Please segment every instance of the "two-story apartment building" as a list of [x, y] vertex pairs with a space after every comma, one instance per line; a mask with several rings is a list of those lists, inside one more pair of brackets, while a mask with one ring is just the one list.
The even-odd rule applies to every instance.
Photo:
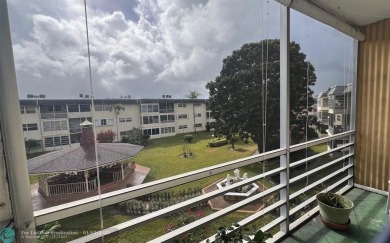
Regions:
[[328, 128], [329, 122], [328, 115], [329, 117], [328, 94], [329, 89], [328, 91], [322, 92], [318, 94], [317, 99], [317, 121], [320, 123], [319, 128], [322, 133], [323, 129], [324, 131]]
[[[97, 133], [104, 131], [111, 130], [117, 134], [116, 141], [120, 141], [121, 137], [128, 135], [128, 131], [134, 128], [141, 128], [144, 134], [148, 134], [152, 139], [160, 137], [171, 136], [182, 133], [206, 130], [206, 124], [212, 122], [211, 113], [207, 109], [207, 100], [201, 99], [189, 100], [191, 99], [94, 99], [93, 116], [92, 115], [92, 105], [90, 99], [22, 99], [20, 103], [21, 115], [25, 140], [29, 139], [40, 140], [42, 147], [40, 150], [48, 151], [55, 150], [70, 146], [70, 144], [79, 142], [81, 132], [81, 128], [80, 124], [86, 119], [92, 122], [94, 116], [94, 122]], [[125, 110], [114, 111], [112, 107], [117, 104], [121, 104]]]
[[339, 85], [335, 85], [330, 88], [328, 92], [328, 108], [329, 106], [328, 115], [328, 133], [331, 135], [339, 133], [346, 131], [346, 123], [348, 122], [346, 118], [347, 110], [347, 100], [346, 96], [344, 92], [347, 86]]

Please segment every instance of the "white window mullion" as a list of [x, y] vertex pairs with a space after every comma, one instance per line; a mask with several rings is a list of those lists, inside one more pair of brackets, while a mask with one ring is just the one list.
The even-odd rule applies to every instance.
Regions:
[[290, 154], [289, 150], [290, 144], [290, 94], [290, 80], [289, 65], [290, 60], [289, 56], [290, 44], [290, 8], [281, 5], [280, 8], [281, 23], [280, 30], [280, 102], [280, 148], [285, 148], [287, 153], [280, 157], [280, 167], [287, 169], [280, 173], [280, 184], [287, 186], [284, 189], [280, 190], [280, 199], [287, 202], [280, 209], [280, 216], [286, 218], [284, 222], [280, 224], [280, 230], [287, 234], [289, 230], [289, 164]]

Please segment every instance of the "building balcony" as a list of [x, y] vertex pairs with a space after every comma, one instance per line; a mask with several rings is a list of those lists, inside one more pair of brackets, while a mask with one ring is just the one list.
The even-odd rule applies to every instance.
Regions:
[[159, 109], [159, 113], [174, 113], [175, 112], [174, 109]]
[[354, 202], [354, 209], [350, 215], [350, 225], [348, 231], [337, 231], [327, 228], [321, 221], [319, 214], [314, 214], [313, 217], [303, 224], [295, 231], [281, 242], [285, 243], [306, 242], [372, 242], [384, 229], [388, 225], [389, 216], [386, 212], [387, 196], [367, 191], [358, 188], [354, 188], [347, 192], [346, 196]]
[[67, 113], [42, 113], [40, 115], [42, 120], [43, 119], [54, 119], [63, 118], [67, 118]]
[[[282, 229], [287, 226], [290, 231], [298, 229], [297, 234], [304, 228], [299, 228], [302, 223], [316, 215], [318, 211], [315, 195], [320, 191], [339, 191], [343, 193], [348, 192], [347, 196], [351, 198], [358, 207], [354, 209], [360, 213], [368, 212], [369, 208], [365, 208], [366, 212], [359, 209], [368, 203], [362, 199], [372, 194], [354, 188], [354, 166], [353, 162], [354, 152], [353, 131], [323, 138], [296, 145], [290, 146], [289, 153], [296, 153], [310, 147], [328, 143], [337, 140], [344, 139], [346, 142], [336, 148], [290, 163], [288, 167], [278, 166], [242, 181], [201, 195], [164, 208], [108, 228], [102, 231], [79, 238], [76, 242], [99, 240], [103, 234], [105, 239], [124, 234], [139, 226], [184, 210], [204, 202], [208, 202], [238, 188], [265, 180], [275, 181], [272, 185], [251, 196], [231, 204], [196, 221], [154, 239], [153, 242], [162, 242], [174, 240], [200, 227], [211, 224], [218, 219], [252, 204], [266, 201], [273, 197], [272, 203], [267, 203], [259, 210], [253, 212], [238, 223], [242, 225], [250, 225], [255, 222], [261, 222], [261, 230], [274, 232], [272, 241], [279, 241], [289, 235]], [[148, 195], [160, 191], [216, 175], [222, 175], [221, 178], [226, 177], [226, 173], [242, 167], [260, 163], [273, 163], [279, 165], [279, 160], [287, 154], [287, 150], [282, 148], [273, 151], [244, 158], [151, 182], [118, 191], [102, 194], [101, 199], [102, 205], [107, 206]], [[41, 225], [68, 217], [73, 216], [99, 208], [99, 197], [95, 196], [63, 205], [34, 212], [36, 225]], [[383, 207], [387, 198], [380, 196], [378, 204], [371, 204], [384, 212]], [[351, 213], [352, 229], [357, 230], [354, 219], [355, 215]], [[284, 182], [281, 176], [287, 172], [291, 175], [288, 180]], [[323, 227], [321, 222], [316, 219], [317, 228]], [[216, 236], [211, 233], [208, 239], [213, 240]], [[371, 236], [380, 231], [379, 227], [376, 232], [370, 231]], [[380, 219], [379, 211], [375, 211]], [[333, 237], [333, 233], [329, 233], [329, 237]], [[306, 165], [306, 171], [301, 172]], [[296, 237], [292, 234], [292, 240]], [[378, 196], [373, 194], [374, 199]], [[325, 163], [318, 163], [325, 160]], [[307, 227], [310, 227], [310, 221]]]

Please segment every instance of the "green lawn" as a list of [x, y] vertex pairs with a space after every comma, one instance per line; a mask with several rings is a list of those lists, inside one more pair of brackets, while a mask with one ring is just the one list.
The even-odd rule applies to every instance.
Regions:
[[[235, 146], [236, 150], [232, 150], [230, 145], [226, 145], [219, 147], [207, 147], [208, 142], [213, 140], [211, 138], [211, 133], [205, 132], [198, 132], [191, 134], [195, 137], [189, 147], [193, 154], [193, 158], [183, 158], [179, 156], [183, 153], [184, 142], [183, 144], [183, 135], [177, 135], [172, 137], [162, 138], [150, 140], [150, 144], [141, 151], [135, 158], [136, 163], [150, 168], [151, 169], [145, 181], [148, 182], [184, 173], [203, 168], [246, 157], [252, 155], [258, 146], [251, 141], [247, 145], [239, 141]], [[196, 186], [203, 188], [219, 179], [227, 177], [225, 172], [223, 175], [215, 175], [196, 182]], [[262, 171], [259, 165], [251, 165], [241, 169], [242, 173], [247, 172], [250, 177]], [[174, 188], [175, 191], [192, 185], [185, 185]], [[233, 171], [231, 171], [229, 175], [233, 175]]]
[[135, 157], [136, 163], [137, 163], [150, 168], [151, 170], [146, 180], [146, 182], [164, 178], [175, 175], [222, 163], [249, 156], [253, 154], [257, 146], [252, 142], [245, 144], [241, 142], [237, 143], [236, 150], [230, 149], [230, 145], [226, 145], [219, 147], [207, 147], [208, 142], [211, 141], [211, 133], [205, 132], [193, 133], [194, 138], [189, 148], [193, 153], [193, 158], [181, 158], [180, 156], [183, 152], [184, 143], [183, 142], [183, 135], [179, 135], [171, 137], [150, 140], [150, 145], [146, 147]]
[[[146, 146], [135, 158], [136, 163], [150, 168], [151, 169], [145, 181], [148, 182], [187, 172], [249, 156], [255, 152], [257, 146], [251, 140], [247, 145], [239, 141], [235, 146], [237, 150], [232, 150], [228, 144], [220, 147], [207, 147], [208, 142], [211, 141], [211, 133], [203, 132], [198, 132], [191, 134], [195, 137], [189, 147], [193, 154], [193, 158], [181, 158], [180, 156], [183, 152], [183, 135], [179, 135], [171, 137], [150, 140], [150, 145]], [[166, 226], [173, 220], [169, 217], [163, 217], [155, 220], [130, 231], [120, 236], [108, 240], [108, 242], [144, 242], [164, 234]], [[61, 226], [60, 230], [78, 229], [79, 234], [72, 237], [73, 239], [81, 236], [83, 230], [97, 230], [100, 226], [100, 222], [98, 209], [84, 214], [64, 219], [59, 222]], [[123, 215], [113, 207], [106, 207], [103, 211], [105, 228], [134, 218], [135, 216]], [[210, 235], [215, 233], [218, 227], [222, 225], [226, 226], [239, 221], [248, 216], [246, 213], [232, 213], [212, 224], [207, 228]], [[173, 190], [180, 190], [184, 187], [189, 187], [194, 186], [203, 188], [219, 179], [227, 177], [225, 172], [221, 175], [216, 175], [191, 183], [173, 188]], [[249, 176], [253, 176], [263, 172], [263, 164], [253, 164], [240, 169], [242, 173], [247, 172]], [[267, 215], [261, 222], [270, 221], [275, 217], [271, 215]], [[266, 181], [262, 181], [270, 187], [272, 185]], [[205, 211], [208, 214], [212, 213], [211, 209]], [[229, 174], [234, 175], [232, 170]], [[64, 242], [70, 240], [68, 237]]]
[[321, 153], [327, 151], [328, 147], [326, 143], [325, 144], [321, 144], [310, 147], [311, 150], [317, 153]]

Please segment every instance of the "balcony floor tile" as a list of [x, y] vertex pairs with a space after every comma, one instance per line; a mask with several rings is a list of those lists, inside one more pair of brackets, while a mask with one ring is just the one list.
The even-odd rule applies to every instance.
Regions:
[[378, 194], [355, 188], [354, 188], [345, 195], [354, 202], [355, 206], [350, 215], [351, 224], [349, 229], [346, 231], [338, 231], [332, 230], [324, 226], [318, 214], [295, 231], [288, 237], [281, 242], [285, 243], [308, 242], [328, 242], [332, 243], [341, 242], [346, 242], [350, 243], [355, 242], [371, 242], [383, 229], [387, 224], [389, 220], [389, 215], [385, 213], [387, 202], [387, 197]]

